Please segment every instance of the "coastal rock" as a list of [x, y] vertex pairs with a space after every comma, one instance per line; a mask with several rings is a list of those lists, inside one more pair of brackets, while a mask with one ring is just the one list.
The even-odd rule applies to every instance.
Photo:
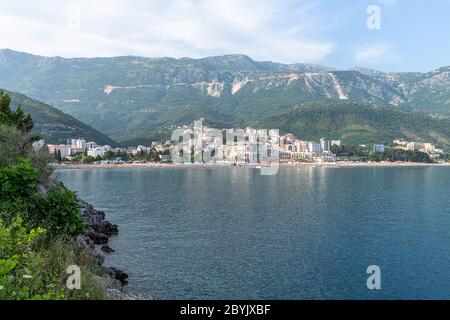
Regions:
[[[77, 198], [77, 202], [80, 207], [80, 215], [84, 217], [84, 223], [86, 227], [85, 233], [78, 236], [76, 241], [79, 245], [87, 250], [92, 258], [99, 267], [103, 265], [105, 258], [99, 251], [106, 253], [111, 253], [115, 251], [108, 245], [109, 237], [118, 234], [119, 230], [117, 225], [111, 223], [105, 219], [105, 212], [93, 209], [95, 208], [84, 200]], [[127, 284], [128, 274], [118, 268], [112, 267], [102, 267], [107, 277], [97, 277], [98, 281], [106, 290], [109, 297], [113, 299], [128, 300], [151, 300], [152, 298], [146, 294], [129, 293], [125, 286]]]
[[91, 239], [88, 236], [84, 235], [78, 235], [76, 239], [76, 243], [81, 247], [86, 249], [91, 250], [95, 249], [95, 246]]
[[110, 223], [110, 222], [106, 220], [103, 220], [95, 224], [94, 227], [97, 232], [105, 234], [110, 236], [111, 235], [117, 235], [118, 233], [118, 226]]
[[120, 281], [109, 276], [107, 277], [94, 275], [93, 277], [96, 282], [100, 285], [105, 288], [108, 298], [114, 300], [154, 300], [149, 294], [142, 292], [136, 291], [130, 292], [127, 288], [122, 285], [121, 281]]
[[111, 253], [115, 251], [109, 246], [110, 245], [105, 244], [103, 246], [102, 244], [101, 250], [106, 253]]
[[128, 275], [128, 274], [121, 270], [117, 268], [113, 267], [104, 267], [103, 270], [113, 278], [119, 280], [122, 284], [123, 285], [127, 283]]
[[116, 290], [120, 292], [122, 289], [122, 284], [119, 280], [111, 278], [112, 277], [103, 277], [95, 275], [93, 276], [94, 280], [103, 287], [107, 289], [107, 291], [110, 290]]
[[104, 262], [105, 258], [104, 256], [97, 252], [98, 251], [92, 250], [90, 254], [93, 260], [98, 266], [102, 266]]
[[84, 223], [86, 227], [86, 236], [95, 244], [99, 245], [108, 243], [109, 236], [118, 234], [118, 226], [110, 223], [109, 221], [105, 220], [105, 212], [103, 211], [95, 210], [92, 205], [83, 200], [78, 198], [77, 202], [80, 206], [80, 215], [84, 217]]
[[108, 243], [108, 239], [109, 239], [107, 235], [102, 233], [92, 232], [88, 232], [87, 236], [95, 243], [93, 244], [104, 244]]
[[104, 263], [104, 258], [105, 257], [96, 250], [94, 242], [86, 235], [78, 235], [75, 241], [77, 245], [87, 251], [87, 252], [93, 261], [95, 263], [100, 266]]
[[96, 210], [96, 214], [102, 218], [103, 219], [105, 219], [105, 212], [103, 211]]

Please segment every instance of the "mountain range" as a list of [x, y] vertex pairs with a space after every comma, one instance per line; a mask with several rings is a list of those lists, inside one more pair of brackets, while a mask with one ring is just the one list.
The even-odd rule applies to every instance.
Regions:
[[219, 127], [268, 126], [291, 132], [302, 138], [318, 139], [320, 134], [355, 142], [386, 142], [393, 137], [429, 141], [449, 147], [450, 85], [450, 66], [425, 73], [389, 73], [363, 68], [341, 70], [313, 64], [284, 64], [267, 61], [258, 62], [244, 55], [229, 55], [199, 59], [149, 58], [130, 56], [106, 58], [77, 58], [45, 57], [3, 49], [0, 53], [0, 87], [19, 92], [53, 106], [124, 144], [147, 143], [151, 140], [167, 136], [175, 125], [185, 124], [202, 117], [208, 125]]

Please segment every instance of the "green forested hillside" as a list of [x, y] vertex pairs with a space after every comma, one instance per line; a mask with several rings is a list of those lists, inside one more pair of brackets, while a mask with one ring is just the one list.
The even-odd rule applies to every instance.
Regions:
[[83, 137], [88, 140], [103, 144], [115, 145], [117, 143], [103, 134], [74, 118], [50, 106], [35, 100], [29, 98], [23, 95], [7, 91], [0, 89], [0, 92], [6, 92], [11, 98], [11, 107], [14, 109], [20, 106], [26, 114], [30, 114], [34, 122], [33, 133], [38, 134], [44, 138], [49, 143], [65, 143], [68, 138], [76, 138]]
[[[227, 121], [221, 122], [217, 120], [220, 115], [203, 112], [196, 108], [196, 112], [187, 111], [185, 116], [178, 119], [181, 124], [191, 123], [202, 116], [206, 125], [219, 128], [228, 127], [244, 127], [248, 126], [256, 128], [279, 129], [281, 133], [294, 133], [299, 139], [310, 140], [318, 140], [322, 137], [333, 139], [340, 139], [346, 144], [388, 143], [400, 138], [414, 141], [431, 142], [445, 149], [450, 149], [450, 118], [446, 116], [438, 116], [406, 109], [363, 104], [348, 103], [319, 102], [293, 106], [283, 106], [276, 109], [281, 110], [287, 110], [283, 113], [275, 116], [268, 112], [266, 117], [260, 115], [257, 120], [251, 120], [251, 116], [245, 119], [235, 116], [223, 116]], [[164, 125], [155, 129], [147, 131], [136, 138], [127, 142], [131, 144], [145, 144], [153, 140], [163, 141], [170, 138], [173, 126], [169, 125]]]
[[326, 137], [332, 139], [340, 139], [346, 144], [387, 143], [395, 139], [402, 138], [413, 141], [432, 142], [444, 148], [450, 147], [450, 118], [443, 116], [434, 116], [424, 113], [405, 109], [356, 104], [324, 104], [313, 105], [298, 108], [286, 114], [267, 118], [254, 124], [261, 127], [268, 127], [279, 128], [285, 132], [292, 132], [300, 138], [307, 140], [316, 140], [321, 137]]

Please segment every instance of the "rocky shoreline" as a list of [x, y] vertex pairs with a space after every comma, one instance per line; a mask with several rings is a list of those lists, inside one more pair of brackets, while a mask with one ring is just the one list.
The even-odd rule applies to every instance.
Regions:
[[77, 236], [76, 241], [80, 246], [86, 250], [96, 263], [101, 267], [105, 274], [105, 277], [98, 276], [97, 280], [105, 289], [109, 298], [123, 300], [151, 300], [152, 298], [145, 294], [135, 293], [131, 292], [126, 288], [128, 276], [126, 272], [115, 267], [106, 267], [103, 265], [105, 260], [105, 254], [109, 254], [115, 251], [108, 244], [110, 237], [118, 235], [119, 231], [118, 226], [105, 219], [105, 212], [96, 209], [89, 203], [77, 197], [77, 202], [80, 206], [80, 214], [85, 218], [86, 232]]

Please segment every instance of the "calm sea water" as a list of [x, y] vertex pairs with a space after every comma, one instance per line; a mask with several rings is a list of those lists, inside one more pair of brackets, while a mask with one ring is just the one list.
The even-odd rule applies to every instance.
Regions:
[[[258, 169], [229, 168], [207, 169], [200, 168], [172, 169], [112, 169], [60, 170], [55, 173], [64, 183], [97, 208], [106, 211], [108, 220], [119, 225], [120, 235], [112, 239], [111, 246], [117, 251], [107, 258], [106, 264], [122, 268], [130, 274], [130, 288], [148, 291], [156, 299], [435, 299], [450, 298], [450, 168], [388, 168], [282, 168], [276, 176], [260, 176]], [[368, 265], [378, 265], [381, 269], [381, 290], [369, 291], [366, 286]]]

